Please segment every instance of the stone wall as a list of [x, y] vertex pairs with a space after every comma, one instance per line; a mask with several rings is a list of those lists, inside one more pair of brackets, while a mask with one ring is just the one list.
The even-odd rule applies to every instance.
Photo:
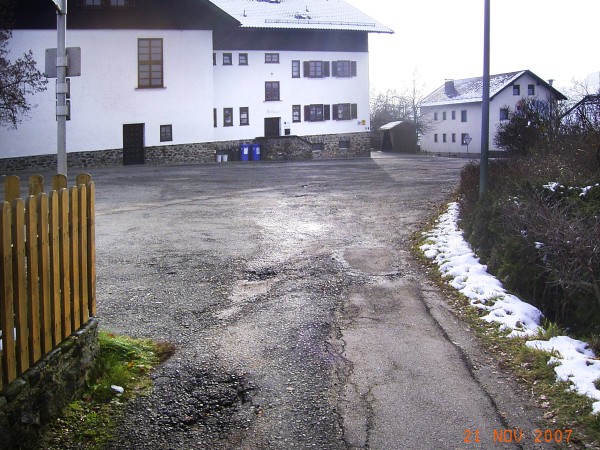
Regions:
[[301, 137], [297, 136], [283, 136], [275, 138], [261, 138], [256, 140], [261, 144], [261, 149], [262, 159], [269, 160], [302, 160], [343, 158], [366, 157], [370, 157], [370, 146], [369, 133], [353, 133], [351, 134], [340, 134], [305, 136]]
[[98, 323], [96, 319], [91, 319], [85, 326], [40, 360], [37, 364], [7, 386], [0, 394], [0, 449], [30, 448], [37, 438], [42, 427], [58, 416], [64, 406], [83, 393], [94, 366], [99, 349], [98, 332]]
[[[231, 161], [239, 158], [239, 146], [243, 143], [261, 143], [261, 158], [268, 160], [301, 160], [358, 157], [368, 157], [370, 153], [369, 132], [343, 134], [319, 135], [299, 137], [295, 136], [285, 136], [274, 138], [259, 138], [252, 140], [153, 146], [145, 148], [145, 163], [149, 165], [168, 165], [215, 162], [215, 153], [228, 153]], [[68, 168], [111, 167], [123, 165], [123, 149], [106, 150], [79, 152], [69, 152], [67, 156]], [[12, 158], [0, 158], [0, 175], [29, 170], [54, 170], [57, 166], [57, 158], [55, 154]]]

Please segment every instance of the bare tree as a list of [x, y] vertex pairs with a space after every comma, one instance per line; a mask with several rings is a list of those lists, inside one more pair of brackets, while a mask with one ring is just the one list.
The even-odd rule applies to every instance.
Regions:
[[415, 70], [410, 84], [404, 86], [403, 90], [400, 92], [395, 89], [389, 89], [384, 92], [371, 91], [371, 134], [372, 146], [377, 147], [380, 145], [381, 137], [380, 127], [391, 122], [408, 120], [414, 122], [416, 126], [417, 137], [425, 132], [429, 124], [421, 120], [420, 115], [420, 109], [422, 101], [424, 97], [424, 86], [419, 80], [418, 74]]
[[8, 44], [12, 36], [12, 19], [11, 15], [13, 6], [12, 0], [0, 0], [0, 125], [12, 128], [16, 127], [34, 106], [30, 101], [30, 96], [46, 89], [47, 80], [37, 68], [31, 50], [25, 53], [21, 57], [11, 61], [9, 53]]

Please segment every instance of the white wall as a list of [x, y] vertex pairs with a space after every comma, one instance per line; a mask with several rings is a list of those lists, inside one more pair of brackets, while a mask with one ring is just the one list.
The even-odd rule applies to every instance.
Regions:
[[[242, 139], [249, 139], [264, 135], [264, 118], [281, 117], [281, 135], [287, 127], [292, 135], [305, 135], [362, 132], [370, 130], [368, 63], [368, 53], [334, 52], [279, 51], [280, 59], [279, 64], [265, 64], [265, 51], [225, 51], [217, 51], [217, 64], [214, 68], [215, 91], [214, 98], [214, 106], [217, 110], [218, 127], [214, 130], [216, 141]], [[339, 60], [351, 60], [357, 62], [357, 77], [337, 78], [332, 76], [324, 78], [304, 78], [302, 63], [310, 60], [334, 61]], [[304, 105], [320, 104], [356, 103], [358, 107], [358, 118], [351, 120], [332, 120], [321, 122], [304, 122]], [[265, 101], [265, 81], [280, 81], [280, 101]], [[249, 107], [250, 126], [239, 126], [239, 107]], [[223, 127], [223, 108], [233, 108], [233, 127]], [[292, 123], [292, 105], [301, 105], [302, 122]], [[292, 78], [292, 59], [301, 61], [301, 78]], [[223, 53], [232, 53], [233, 64], [229, 66], [222, 66]], [[238, 64], [240, 53], [248, 53], [248, 66], [242, 66]], [[365, 124], [359, 124], [363, 119]]]
[[[429, 128], [426, 135], [421, 136], [421, 150], [430, 152], [455, 153], [461, 152], [466, 154], [467, 150], [467, 146], [461, 144], [461, 135], [466, 132], [471, 136], [472, 140], [468, 147], [469, 153], [479, 153], [481, 146], [480, 132], [481, 130], [481, 102], [475, 103], [448, 105], [423, 108], [421, 109], [423, 121], [429, 124]], [[461, 111], [466, 111], [467, 117], [467, 122], [461, 122]], [[456, 142], [452, 142], [452, 136], [453, 132], [456, 136]], [[438, 143], [434, 141], [434, 134], [438, 134]], [[455, 111], [455, 120], [452, 119], [452, 111]], [[446, 134], [446, 143], [443, 142], [443, 135]], [[437, 120], [434, 120], [434, 113], [437, 112]], [[443, 120], [443, 113], [446, 112], [446, 120]]]
[[[82, 76], [71, 78], [71, 119], [67, 124], [67, 151], [83, 151], [122, 148], [122, 125], [129, 123], [145, 123], [145, 146], [160, 145], [159, 125], [169, 124], [173, 125], [173, 141], [167, 144], [213, 141], [212, 110], [213, 76], [212, 71], [212, 31], [131, 30], [67, 30], [67, 47], [82, 47]], [[45, 92], [34, 96], [32, 102], [39, 105], [16, 130], [0, 129], [0, 156], [4, 157], [49, 154], [56, 152], [55, 80], [51, 79]], [[164, 89], [137, 89], [137, 38], [162, 38], [164, 59]], [[15, 30], [10, 44], [12, 57], [16, 57], [31, 48], [40, 70], [44, 71], [45, 48], [56, 47], [56, 32], [47, 30]]]

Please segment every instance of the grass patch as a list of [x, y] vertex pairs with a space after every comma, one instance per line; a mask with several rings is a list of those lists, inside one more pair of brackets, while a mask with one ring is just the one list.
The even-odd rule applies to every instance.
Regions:
[[[155, 366], [169, 358], [176, 350], [172, 344], [157, 343], [147, 339], [137, 339], [100, 332], [99, 337], [100, 348], [92, 378], [81, 400], [74, 401], [63, 410], [63, 415], [47, 427], [41, 441], [41, 448], [52, 449], [102, 449], [112, 438], [115, 429], [124, 412], [124, 404], [139, 395], [145, 395], [150, 392], [151, 384], [149, 373]], [[113, 386], [123, 388], [123, 394], [118, 393]]]

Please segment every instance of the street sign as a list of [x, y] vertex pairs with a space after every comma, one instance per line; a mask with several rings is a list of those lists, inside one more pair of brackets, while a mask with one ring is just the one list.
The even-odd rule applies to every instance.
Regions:
[[[81, 47], [69, 47], [66, 49], [67, 55], [67, 63], [68, 61], [66, 77], [70, 77], [81, 76]], [[45, 57], [45, 76], [48, 78], [57, 78], [57, 48], [51, 48], [46, 50]]]
[[60, 14], [63, 14], [64, 12], [64, 0], [52, 0], [53, 4], [54, 3], [57, 10]]

